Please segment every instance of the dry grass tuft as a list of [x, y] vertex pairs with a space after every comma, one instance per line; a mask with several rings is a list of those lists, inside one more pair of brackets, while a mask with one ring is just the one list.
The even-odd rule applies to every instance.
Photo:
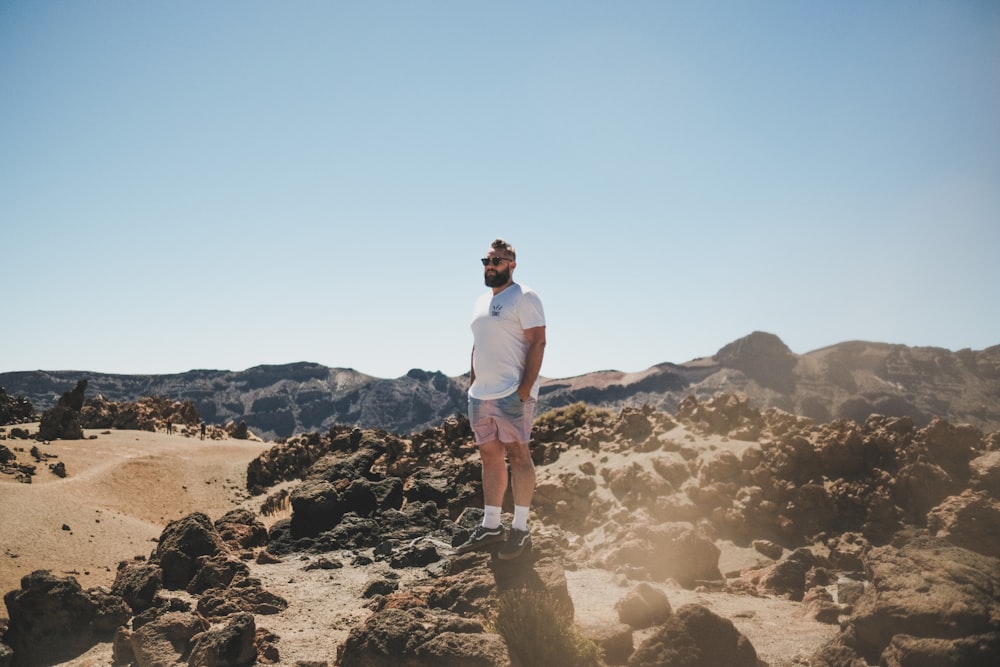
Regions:
[[515, 664], [528, 665], [557, 665], [567, 667], [595, 667], [600, 665], [600, 650], [594, 642], [582, 636], [578, 630], [550, 594], [530, 589], [517, 589], [503, 593], [498, 600], [494, 625], [496, 630], [505, 640], [512, 658], [517, 659]]

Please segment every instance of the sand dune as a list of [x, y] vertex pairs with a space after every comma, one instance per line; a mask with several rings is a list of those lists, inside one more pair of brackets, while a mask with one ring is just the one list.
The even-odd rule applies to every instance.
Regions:
[[[136, 431], [85, 431], [87, 439], [40, 444], [33, 440], [7, 440], [3, 443], [17, 454], [18, 463], [35, 463], [28, 452], [36, 443], [43, 454], [58, 457], [39, 463], [31, 484], [18, 483], [10, 475], [0, 475], [0, 594], [20, 587], [20, 578], [36, 569], [48, 569], [57, 574], [72, 574], [85, 588], [113, 583], [117, 562], [150, 553], [167, 523], [197, 510], [215, 518], [249, 500], [245, 488], [246, 464], [271, 444], [238, 440], [211, 441], [182, 435]], [[48, 469], [49, 463], [64, 462], [68, 476], [61, 479]], [[37, 424], [25, 426], [34, 433]]]

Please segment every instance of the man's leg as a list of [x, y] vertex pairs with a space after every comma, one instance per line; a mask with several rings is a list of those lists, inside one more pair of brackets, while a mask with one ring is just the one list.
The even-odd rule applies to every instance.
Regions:
[[[526, 443], [510, 443], [505, 445], [507, 459], [510, 464], [512, 479], [512, 493], [515, 506], [529, 507], [530, 505], [536, 483], [536, 477], [535, 468], [531, 457], [529, 448]], [[506, 477], [506, 469], [503, 473]], [[503, 485], [506, 486], [506, 478]]]
[[514, 518], [506, 541], [497, 554], [502, 561], [517, 558], [530, 543], [530, 535], [527, 524], [529, 509], [536, 481], [535, 469], [527, 443], [512, 443], [505, 446], [507, 458], [510, 463], [512, 493], [514, 500]]
[[508, 477], [507, 464], [505, 460], [505, 447], [498, 439], [481, 444], [479, 448], [481, 458], [484, 504], [490, 506], [502, 506], [503, 499], [508, 485]]
[[508, 481], [508, 475], [504, 447], [498, 439], [480, 444], [484, 506], [484, 522], [474, 530], [467, 541], [456, 547], [456, 553], [462, 553], [504, 542], [506, 533], [500, 522], [500, 513]]

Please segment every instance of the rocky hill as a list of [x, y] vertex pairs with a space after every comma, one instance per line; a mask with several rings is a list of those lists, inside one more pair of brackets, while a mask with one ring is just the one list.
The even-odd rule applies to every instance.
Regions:
[[[863, 421], [871, 414], [911, 417], [919, 427], [938, 417], [990, 431], [1000, 428], [1000, 345], [977, 351], [851, 341], [796, 355], [774, 334], [755, 332], [720, 349], [712, 356], [681, 363], [663, 363], [640, 372], [599, 371], [571, 378], [544, 379], [538, 412], [579, 402], [618, 410], [646, 405], [672, 412], [688, 395], [704, 399], [721, 392], [742, 392], [761, 408], [775, 407], [823, 422], [841, 418]], [[252, 431], [266, 438], [287, 437], [297, 433], [327, 430], [336, 423], [406, 433], [427, 429], [464, 411], [468, 375], [455, 377], [416, 369], [397, 379], [376, 378], [354, 370], [305, 363], [259, 366], [243, 371], [197, 370], [171, 375], [117, 375], [80, 371], [33, 371], [0, 373], [0, 384], [10, 395], [27, 397], [39, 412], [49, 408], [80, 379], [89, 380], [89, 392], [111, 401], [134, 401], [145, 395], [193, 402], [204, 421], [220, 425], [230, 421], [245, 421]]]

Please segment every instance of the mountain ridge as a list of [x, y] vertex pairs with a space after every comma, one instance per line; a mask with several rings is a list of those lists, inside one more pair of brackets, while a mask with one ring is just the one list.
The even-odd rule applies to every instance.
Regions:
[[[796, 355], [774, 334], [757, 331], [722, 347], [713, 355], [681, 363], [663, 362], [637, 372], [603, 370], [566, 378], [543, 378], [537, 413], [578, 402], [615, 409], [648, 405], [672, 412], [687, 395], [706, 399], [721, 392], [744, 392], [760, 408], [774, 407], [824, 422], [844, 417], [863, 422], [870, 414], [911, 417], [919, 425], [939, 417], [987, 431], [1000, 430], [1000, 345], [974, 351], [852, 340]], [[199, 369], [166, 375], [127, 375], [80, 371], [20, 371], [0, 373], [0, 385], [10, 394], [25, 396], [39, 412], [50, 407], [80, 379], [87, 378], [89, 396], [100, 395], [111, 401], [133, 401], [144, 395], [192, 401], [206, 422], [245, 421], [252, 431], [266, 438], [283, 438], [301, 432], [326, 430], [338, 423], [405, 433], [420, 431], [464, 411], [469, 375], [450, 377], [438, 371], [414, 369], [395, 379], [373, 377], [350, 368], [331, 368], [311, 361], [256, 366], [242, 371]]]

